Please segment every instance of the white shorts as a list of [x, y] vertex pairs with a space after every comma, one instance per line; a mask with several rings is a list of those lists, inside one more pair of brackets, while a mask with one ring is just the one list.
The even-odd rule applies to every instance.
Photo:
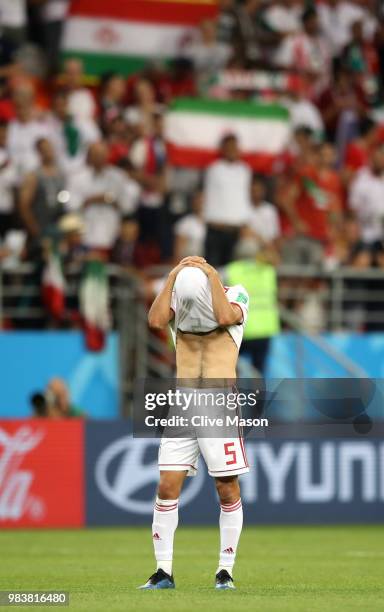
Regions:
[[199, 455], [202, 454], [208, 469], [209, 474], [214, 477], [238, 475], [248, 472], [249, 468], [246, 456], [243, 439], [240, 437], [235, 438], [162, 438], [159, 450], [159, 467], [160, 471], [182, 471], [187, 470], [189, 476], [194, 476], [197, 471]]

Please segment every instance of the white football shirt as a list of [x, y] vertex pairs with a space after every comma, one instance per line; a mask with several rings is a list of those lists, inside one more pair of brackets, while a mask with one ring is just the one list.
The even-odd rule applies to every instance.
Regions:
[[[174, 339], [177, 330], [194, 333], [204, 333], [212, 331], [219, 326], [213, 311], [212, 298], [208, 277], [198, 268], [185, 268], [177, 277], [172, 295], [171, 307], [175, 314], [174, 319], [171, 323], [171, 328]], [[225, 287], [227, 299], [232, 304], [236, 304], [242, 309], [243, 319], [241, 323], [226, 328], [239, 349], [241, 344], [248, 314], [249, 296], [242, 284], [229, 287]]]

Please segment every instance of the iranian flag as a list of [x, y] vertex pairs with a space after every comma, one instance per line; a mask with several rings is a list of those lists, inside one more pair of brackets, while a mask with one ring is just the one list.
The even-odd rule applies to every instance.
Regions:
[[170, 59], [179, 55], [184, 44], [194, 35], [196, 26], [205, 18], [214, 17], [217, 13], [217, 0], [72, 0], [63, 38], [63, 54], [82, 58], [88, 74], [99, 74], [111, 70], [124, 74], [132, 73], [143, 67], [151, 59]]
[[99, 351], [103, 349], [105, 345], [106, 332], [110, 329], [111, 321], [109, 306], [109, 289], [107, 273], [105, 264], [98, 260], [91, 260], [86, 263], [80, 289], [80, 309], [83, 321], [86, 345], [90, 351]]
[[53, 248], [49, 255], [42, 274], [42, 280], [41, 291], [43, 304], [50, 315], [55, 319], [59, 320], [63, 317], [65, 310], [65, 291], [66, 285], [63, 273], [61, 258], [57, 249]]
[[229, 101], [191, 98], [187, 99], [178, 98], [172, 103], [166, 117], [165, 131], [170, 161], [175, 165], [203, 168], [217, 157], [220, 140], [227, 134], [235, 134], [238, 138], [243, 157], [254, 169], [263, 172], [270, 172], [274, 163], [285, 151], [290, 138], [290, 127], [289, 112], [285, 107], [275, 104], [263, 104], [244, 101]]

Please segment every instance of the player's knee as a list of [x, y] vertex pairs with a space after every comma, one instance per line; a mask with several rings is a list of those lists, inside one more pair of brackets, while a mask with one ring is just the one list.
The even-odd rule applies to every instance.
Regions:
[[179, 486], [175, 483], [163, 477], [160, 481], [158, 488], [158, 498], [165, 500], [169, 500], [178, 499], [180, 493]]
[[240, 489], [237, 475], [233, 477], [216, 478], [216, 487], [220, 500], [220, 502], [224, 504], [233, 503], [239, 499], [240, 495]]

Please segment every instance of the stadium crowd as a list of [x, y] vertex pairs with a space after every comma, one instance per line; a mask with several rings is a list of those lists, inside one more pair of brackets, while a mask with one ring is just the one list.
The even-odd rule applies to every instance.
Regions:
[[[0, 262], [9, 271], [21, 261], [38, 261], [46, 252], [47, 239], [58, 242], [64, 263], [70, 264], [97, 257], [143, 274], [150, 265], [171, 263], [189, 254], [205, 255], [213, 265], [224, 266], [238, 256], [267, 251], [273, 263], [325, 266], [328, 270], [345, 265], [360, 269], [384, 266], [384, 3], [374, 0], [329, 0], [310, 2], [303, 0], [220, 0], [217, 21], [207, 20], [201, 23], [196, 39], [180, 48], [180, 56], [165, 66], [154, 60], [142, 72], [126, 77], [110, 71], [97, 82], [86, 77], [81, 60], [71, 57], [60, 63], [58, 43], [69, 0], [0, 0]], [[290, 111], [291, 140], [269, 176], [254, 174], [241, 157], [241, 145], [234, 134], [226, 134], [218, 145], [219, 159], [203, 171], [170, 165], [164, 134], [164, 117], [169, 101], [178, 96], [213, 96], [224, 98], [276, 101], [286, 106]], [[284, 91], [228, 89], [218, 85], [215, 76], [225, 68], [242, 71], [278, 71], [293, 77]]]

